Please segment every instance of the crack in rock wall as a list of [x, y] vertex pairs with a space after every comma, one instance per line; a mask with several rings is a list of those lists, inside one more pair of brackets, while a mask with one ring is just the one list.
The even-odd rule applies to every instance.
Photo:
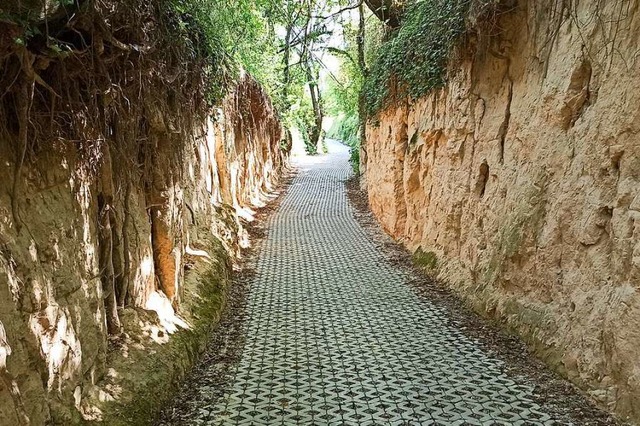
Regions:
[[387, 232], [431, 260], [432, 272], [449, 285], [478, 311], [502, 320], [521, 335], [542, 359], [587, 391], [598, 402], [621, 416], [640, 420], [640, 295], [640, 134], [638, 46], [640, 17], [638, 1], [520, 1], [513, 11], [501, 17], [499, 33], [481, 43], [474, 37], [458, 51], [455, 69], [450, 70], [448, 86], [421, 98], [387, 108], [367, 127], [364, 170], [371, 208]]

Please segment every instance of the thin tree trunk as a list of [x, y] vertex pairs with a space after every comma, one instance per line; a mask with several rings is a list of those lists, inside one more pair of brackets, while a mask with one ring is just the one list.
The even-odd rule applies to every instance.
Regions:
[[[358, 9], [359, 15], [359, 20], [357, 37], [358, 63], [359, 69], [363, 78], [366, 79], [368, 75], [368, 68], [366, 62], [365, 52], [366, 40], [366, 33], [365, 12], [363, 4], [361, 2]], [[367, 157], [366, 144], [366, 124], [367, 120], [365, 98], [361, 90], [358, 101], [360, 152], [360, 159], [359, 170], [362, 175], [366, 170], [366, 161]]]
[[365, 48], [366, 26], [365, 19], [364, 6], [361, 2], [358, 9], [359, 16], [358, 31], [356, 41], [357, 41], [358, 57], [358, 65], [361, 73], [363, 77], [367, 77], [368, 71], [366, 64], [365, 52]]
[[283, 63], [283, 76], [282, 99], [283, 103], [284, 111], [287, 111], [290, 107], [288, 99], [288, 92], [290, 81], [290, 65], [291, 45], [290, 47], [292, 31], [293, 29], [291, 23], [287, 27], [287, 33], [286, 31], [285, 41], [282, 65]]
[[305, 62], [305, 65], [308, 82], [308, 86], [310, 93], [314, 115], [314, 127], [311, 132], [310, 136], [312, 144], [317, 147], [320, 142], [322, 132], [323, 114], [321, 102], [322, 100], [314, 73], [309, 62]]

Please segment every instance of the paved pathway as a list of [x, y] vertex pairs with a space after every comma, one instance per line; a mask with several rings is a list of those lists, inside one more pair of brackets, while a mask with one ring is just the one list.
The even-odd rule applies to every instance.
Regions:
[[299, 172], [278, 211], [270, 218], [268, 236], [263, 243], [248, 303], [247, 339], [230, 388], [224, 398], [213, 403], [213, 409], [194, 413], [191, 424], [234, 425], [538, 425], [558, 424], [533, 401], [531, 387], [503, 374], [499, 362], [483, 352], [478, 345], [447, 323], [444, 310], [421, 299], [407, 285], [408, 275], [390, 264], [353, 217], [343, 182], [350, 174], [346, 148], [330, 143], [331, 155], [302, 160]]

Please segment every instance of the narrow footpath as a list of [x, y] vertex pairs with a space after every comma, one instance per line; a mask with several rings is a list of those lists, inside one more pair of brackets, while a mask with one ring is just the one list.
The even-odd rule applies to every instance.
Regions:
[[[447, 321], [447, 310], [417, 295], [409, 284], [411, 274], [389, 261], [373, 242], [369, 232], [356, 221], [353, 209], [348, 200], [344, 182], [351, 174], [347, 148], [335, 143], [329, 143], [330, 155], [304, 158], [297, 164], [299, 171], [279, 208], [268, 221], [268, 233], [260, 248], [250, 287], [246, 311], [245, 338], [239, 362], [232, 366], [230, 383], [223, 396], [191, 404], [192, 411], [174, 424], [207, 425], [540, 425], [573, 424], [566, 419], [557, 418], [534, 397], [534, 386], [528, 379], [504, 371], [503, 362], [486, 352], [480, 344], [455, 327], [455, 322]], [[189, 387], [201, 387], [199, 394], [206, 395], [209, 384], [189, 383]]]

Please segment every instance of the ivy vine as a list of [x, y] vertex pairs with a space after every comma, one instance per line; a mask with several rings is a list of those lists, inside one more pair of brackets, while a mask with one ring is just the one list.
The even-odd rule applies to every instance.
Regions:
[[422, 0], [411, 4], [405, 13], [402, 25], [380, 48], [379, 53], [364, 84], [363, 93], [366, 103], [367, 116], [373, 117], [382, 109], [394, 101], [408, 97], [417, 98], [436, 88], [442, 87], [446, 82], [447, 60], [452, 49], [466, 30], [466, 20], [473, 0]]

